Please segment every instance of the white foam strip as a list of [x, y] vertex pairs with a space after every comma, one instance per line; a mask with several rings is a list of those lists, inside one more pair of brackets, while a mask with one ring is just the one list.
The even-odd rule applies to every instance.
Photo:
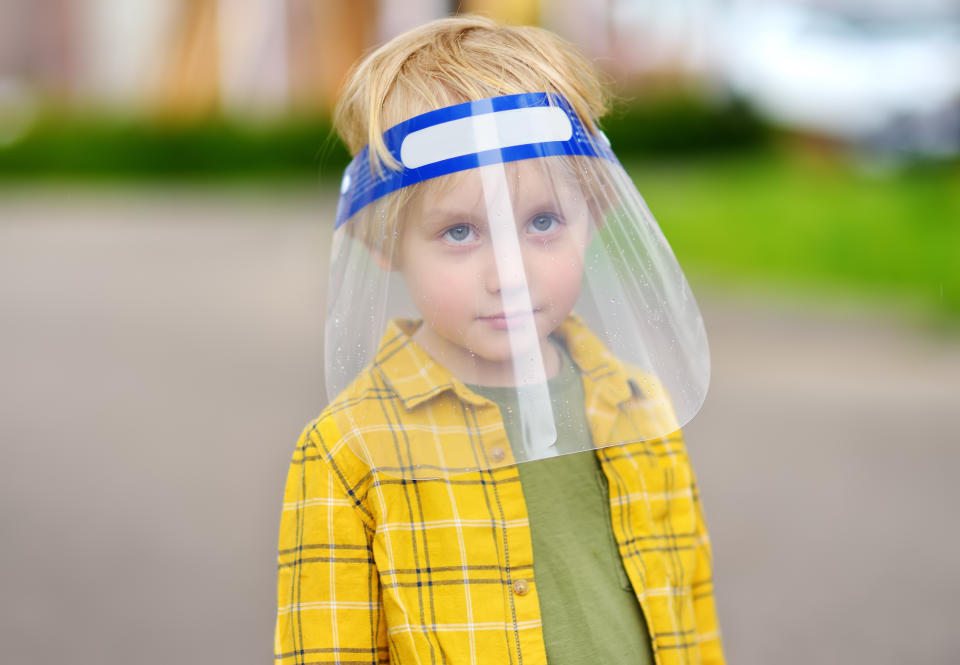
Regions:
[[401, 162], [408, 168], [417, 168], [444, 160], [484, 151], [526, 144], [569, 140], [574, 132], [571, 121], [561, 108], [554, 106], [521, 108], [470, 116], [435, 125], [413, 132], [405, 137], [400, 148]]

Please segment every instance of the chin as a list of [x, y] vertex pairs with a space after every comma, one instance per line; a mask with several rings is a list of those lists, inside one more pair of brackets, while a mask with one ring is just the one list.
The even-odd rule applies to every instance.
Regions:
[[[499, 363], [508, 363], [512, 364], [514, 360], [514, 351], [511, 347], [508, 340], [504, 340], [502, 345], [480, 347], [472, 353], [480, 358], [488, 362]], [[535, 344], [530, 346], [518, 349], [517, 352], [521, 354], [538, 350], [540, 344]]]
[[508, 343], [503, 347], [498, 346], [494, 348], [483, 346], [475, 347], [471, 352], [476, 358], [489, 363], [508, 363], [512, 362], [513, 355]]

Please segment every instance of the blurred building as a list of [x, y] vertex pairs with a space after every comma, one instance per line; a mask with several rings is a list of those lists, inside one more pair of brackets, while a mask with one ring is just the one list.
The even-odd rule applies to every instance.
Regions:
[[17, 95], [66, 108], [94, 108], [193, 117], [217, 111], [247, 116], [270, 115], [292, 111], [314, 112], [328, 110], [350, 65], [369, 48], [423, 22], [460, 11], [478, 11], [512, 23], [536, 23], [539, 15], [537, 0], [403, 0], [136, 0], [50, 0], [40, 3], [23, 0], [0, 0], [0, 105]]
[[49, 0], [0, 0], [0, 143], [38, 106], [97, 109], [188, 119], [218, 113], [250, 118], [328, 112], [350, 65], [368, 49], [418, 24], [459, 11], [484, 13], [509, 23], [539, 23], [575, 42], [624, 88], [645, 89], [664, 85], [721, 97], [733, 95], [746, 99], [776, 123], [859, 142], [914, 144], [949, 153], [960, 149], [960, 8], [954, 0], [389, 0]]

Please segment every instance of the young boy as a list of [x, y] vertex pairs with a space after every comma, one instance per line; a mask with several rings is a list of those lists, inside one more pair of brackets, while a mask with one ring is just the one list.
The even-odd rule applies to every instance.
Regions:
[[560, 39], [540, 29], [503, 27], [483, 18], [465, 17], [437, 21], [398, 37], [367, 57], [352, 73], [336, 115], [337, 128], [355, 157], [344, 177], [334, 239], [327, 335], [328, 391], [337, 397], [301, 437], [290, 467], [280, 529], [276, 661], [287, 663], [548, 663], [724, 663], [714, 608], [710, 549], [696, 487], [679, 429], [701, 405], [710, 373], [700, 314], [673, 256], [644, 204], [593, 122], [606, 110], [603, 89], [589, 64]]

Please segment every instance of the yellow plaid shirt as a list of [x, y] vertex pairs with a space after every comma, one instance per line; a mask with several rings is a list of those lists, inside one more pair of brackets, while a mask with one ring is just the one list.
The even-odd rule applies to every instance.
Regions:
[[[543, 665], [546, 661], [528, 517], [515, 465], [436, 478], [413, 478], [364, 463], [349, 443], [358, 437], [371, 446], [388, 437], [402, 469], [404, 460], [394, 438], [425, 430], [444, 432], [444, 450], [507, 451], [511, 450], [496, 406], [471, 392], [409, 339], [416, 323], [398, 320], [389, 325], [374, 363], [303, 432], [289, 468], [279, 535], [278, 611], [275, 638], [275, 664], [452, 664]], [[710, 548], [697, 489], [679, 429], [665, 438], [600, 448], [596, 451], [609, 485], [612, 528], [626, 570], [646, 618], [657, 664], [720, 664], [724, 662], [714, 603]], [[652, 418], [671, 418], [669, 409], [651, 407], [649, 396], [657, 390], [648, 378], [629, 373], [579, 320], [572, 316], [557, 330], [582, 374], [588, 420], [594, 444], [638, 439]]]

